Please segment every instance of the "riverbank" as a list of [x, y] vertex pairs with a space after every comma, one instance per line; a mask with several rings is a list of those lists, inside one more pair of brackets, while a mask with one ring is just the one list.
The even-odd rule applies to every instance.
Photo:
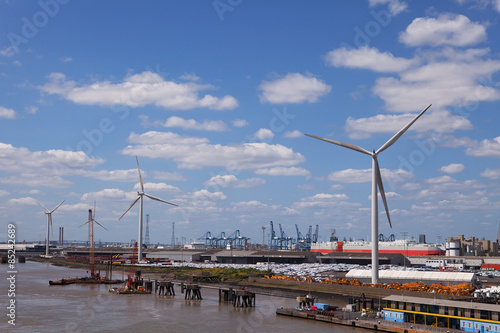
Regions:
[[[270, 294], [277, 296], [293, 298], [307, 294], [311, 294], [317, 298], [319, 302], [340, 306], [345, 306], [350, 300], [357, 299], [362, 295], [372, 299], [375, 307], [382, 303], [382, 298], [395, 294], [407, 296], [424, 297], [436, 299], [464, 299], [464, 297], [450, 295], [413, 291], [397, 290], [350, 285], [330, 284], [325, 284], [314, 282], [269, 279], [264, 277], [265, 273], [259, 272], [261, 276], [232, 274], [226, 276], [236, 276], [239, 278], [221, 277], [220, 282], [210, 285], [225, 287], [229, 286], [234, 287], [246, 287], [259, 292]], [[134, 269], [140, 270], [143, 277], [147, 279], [165, 279], [173, 281], [185, 282], [191, 280], [196, 276], [201, 276], [203, 272], [211, 271], [197, 268], [183, 267], [145, 267], [141, 266]], [[28, 259], [40, 262], [48, 262], [56, 266], [61, 266], [69, 268], [88, 269], [89, 267], [88, 263], [67, 259], [34, 257]], [[130, 270], [130, 266], [113, 266], [113, 276], [123, 275], [125, 278]], [[96, 264], [96, 270], [106, 271], [107, 265]]]

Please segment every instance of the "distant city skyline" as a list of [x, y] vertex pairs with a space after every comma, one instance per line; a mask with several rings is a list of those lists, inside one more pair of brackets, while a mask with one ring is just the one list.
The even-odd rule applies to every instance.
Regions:
[[42, 0], [38, 2], [1, 2], [0, 43], [0, 213], [3, 221], [18, 224], [18, 241], [45, 238], [47, 220], [37, 201], [49, 209], [66, 200], [52, 215], [53, 228], [64, 227], [64, 239], [86, 240], [88, 231], [80, 227], [96, 200], [96, 219], [109, 230], [95, 230], [95, 241], [127, 242], [138, 237], [138, 205], [117, 221], [140, 191], [135, 159], [137, 155], [147, 193], [180, 206], [175, 207], [148, 199], [143, 212], [150, 215], [149, 232], [150, 244], [171, 243], [173, 221], [177, 238], [196, 239], [209, 231], [214, 235], [239, 231], [257, 244], [270, 233], [269, 220], [281, 225], [288, 236], [296, 237], [295, 223], [302, 233], [319, 224], [321, 241], [327, 240], [334, 227], [339, 238], [370, 239], [371, 161], [366, 156], [303, 136], [307, 133], [360, 146], [368, 150], [377, 149], [426, 106], [433, 105], [379, 160], [393, 228], [388, 227], [383, 206], [379, 199], [380, 233], [402, 239], [402, 231], [415, 238], [424, 233], [429, 242], [461, 234], [495, 241], [499, 232], [500, 182], [500, 81], [500, 0], [407, 1], [403, 0], [307, 1], [273, 1], [143, 2]]

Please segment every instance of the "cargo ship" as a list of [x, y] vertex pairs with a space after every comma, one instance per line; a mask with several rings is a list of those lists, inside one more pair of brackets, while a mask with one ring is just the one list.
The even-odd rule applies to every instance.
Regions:
[[[446, 251], [435, 244], [425, 243], [420, 243], [412, 239], [400, 240], [396, 239], [391, 241], [379, 241], [379, 253], [399, 253], [403, 255], [410, 256], [418, 255], [423, 256], [444, 255]], [[372, 247], [372, 243], [368, 241], [338, 241], [334, 240], [332, 241], [311, 243], [311, 251], [326, 254], [334, 252], [355, 253], [371, 253]]]

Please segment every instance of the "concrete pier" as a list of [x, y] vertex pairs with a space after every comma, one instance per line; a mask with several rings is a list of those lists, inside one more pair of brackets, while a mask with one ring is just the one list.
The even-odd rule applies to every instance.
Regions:
[[250, 307], [255, 306], [255, 293], [250, 291], [246, 290], [239, 289], [235, 290], [232, 288], [219, 288], [219, 303], [226, 302], [232, 302], [234, 307]]
[[198, 300], [202, 300], [201, 292], [201, 288], [199, 285], [195, 284], [190, 284], [184, 285], [182, 282], [181, 287], [181, 292], [185, 292], [185, 299], [189, 299], [194, 300], [194, 299]]
[[161, 296], [175, 296], [174, 285], [172, 282], [168, 281], [158, 281], [157, 280], [156, 285], [155, 293], [158, 292], [158, 295]]

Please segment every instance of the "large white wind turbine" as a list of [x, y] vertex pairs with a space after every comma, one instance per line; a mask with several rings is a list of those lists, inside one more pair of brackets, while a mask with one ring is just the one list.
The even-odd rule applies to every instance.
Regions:
[[179, 206], [178, 205], [150, 195], [144, 192], [144, 187], [140, 169], [137, 156], [136, 155], [136, 159], [139, 176], [141, 191], [138, 191], [138, 196], [132, 203], [129, 207], [122, 215], [119, 220], [140, 200], [139, 224], [138, 248], [138, 260], [142, 260], [142, 241], [143, 219], [143, 197], [145, 196], [151, 199], [165, 203], [175, 206]]
[[311, 137], [331, 143], [350, 149], [372, 156], [372, 180], [371, 225], [372, 253], [372, 284], [378, 283], [379, 277], [378, 234], [378, 194], [377, 187], [380, 192], [385, 208], [390, 227], [392, 228], [392, 224], [391, 222], [381, 175], [377, 158], [378, 154], [385, 150], [395, 143], [422, 114], [430, 108], [431, 104], [421, 112], [411, 121], [376, 151], [371, 152], [356, 145], [333, 140], [319, 137], [313, 135], [305, 134], [307, 136]]
[[64, 200], [52, 210], [50, 211], [39, 202], [37, 200], [37, 202], [45, 211], [46, 216], [47, 214], [47, 222], [46, 241], [46, 251], [45, 255], [48, 256], [49, 254], [49, 231], [52, 230], [52, 214], [58, 207], [62, 205], [65, 200]]

